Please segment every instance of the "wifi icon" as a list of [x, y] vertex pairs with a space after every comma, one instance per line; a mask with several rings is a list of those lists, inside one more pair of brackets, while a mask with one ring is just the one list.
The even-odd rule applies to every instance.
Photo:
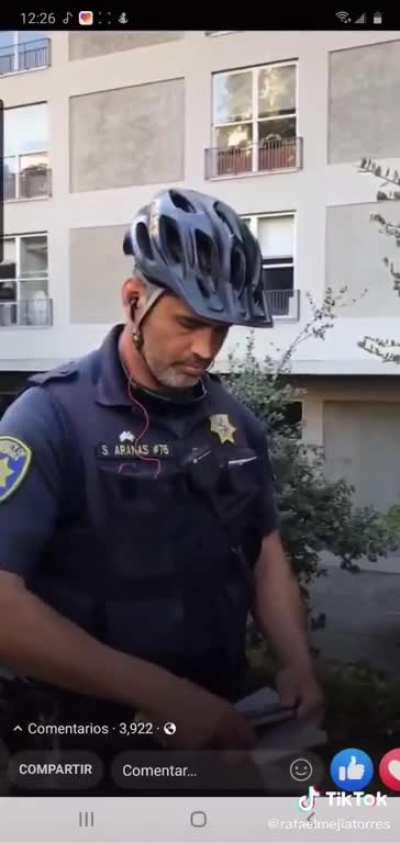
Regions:
[[341, 23], [351, 23], [351, 18], [350, 14], [346, 11], [340, 11], [336, 13], [336, 17], [338, 18]]

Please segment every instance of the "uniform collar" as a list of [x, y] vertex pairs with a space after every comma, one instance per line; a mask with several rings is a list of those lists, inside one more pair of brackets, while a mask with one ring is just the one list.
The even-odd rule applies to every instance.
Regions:
[[[120, 335], [125, 325], [118, 324], [109, 332], [98, 352], [99, 362], [98, 377], [96, 387], [96, 399], [98, 403], [108, 406], [132, 406], [132, 402], [128, 394], [126, 375], [121, 364], [118, 347]], [[207, 387], [208, 375], [196, 395], [196, 391], [192, 398], [186, 401], [175, 401], [166, 394], [160, 395], [155, 392], [138, 387], [134, 390], [133, 394], [138, 396], [141, 400], [151, 404], [154, 409], [160, 408], [161, 412], [165, 411], [169, 408], [179, 412], [179, 409], [194, 409], [198, 406], [205, 403], [208, 393]]]
[[96, 385], [96, 399], [98, 403], [108, 406], [130, 406], [132, 403], [128, 395], [125, 375], [120, 362], [118, 350], [118, 340], [124, 325], [118, 324], [108, 333], [97, 353], [99, 363], [97, 384]]

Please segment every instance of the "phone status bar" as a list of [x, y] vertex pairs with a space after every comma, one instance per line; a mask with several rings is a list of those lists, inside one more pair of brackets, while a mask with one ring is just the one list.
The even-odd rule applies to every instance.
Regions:
[[[0, 12], [0, 29], [25, 29], [29, 28], [87, 30], [144, 30], [149, 29], [202, 30], [211, 33], [226, 31], [226, 13], [220, 21], [220, 14], [217, 7], [211, 13], [200, 8], [196, 10], [192, 8], [185, 11], [158, 9], [128, 7], [128, 9], [93, 9], [89, 10], [72, 8], [63, 10], [21, 9], [11, 7]], [[360, 29], [364, 27], [370, 29], [400, 29], [400, 13], [395, 7], [375, 9], [369, 11], [362, 8], [342, 7], [307, 10], [258, 7], [244, 15], [242, 10], [231, 8], [229, 15], [230, 32], [252, 30], [327, 30]]]

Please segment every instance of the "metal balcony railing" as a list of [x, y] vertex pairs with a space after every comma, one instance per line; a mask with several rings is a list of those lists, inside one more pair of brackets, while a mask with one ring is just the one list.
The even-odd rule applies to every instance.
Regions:
[[0, 48], [0, 75], [29, 71], [33, 69], [47, 67], [50, 65], [50, 39], [44, 38], [17, 44], [10, 44]]
[[296, 321], [300, 318], [300, 290], [266, 290], [267, 299], [271, 310], [272, 317], [281, 317], [284, 319]]
[[53, 303], [51, 299], [45, 297], [39, 298], [21, 299], [17, 301], [0, 302], [0, 331], [2, 327], [47, 327], [53, 325]]
[[[51, 196], [51, 171], [47, 164], [46, 160], [37, 162], [41, 158], [46, 159], [48, 152], [40, 152], [9, 157], [4, 158], [4, 201], [21, 200], [43, 196]], [[30, 158], [33, 164], [28, 164]]]
[[281, 170], [302, 168], [302, 160], [303, 138], [295, 137], [291, 139], [279, 140], [271, 140], [258, 144], [250, 144], [246, 146], [222, 147], [209, 148], [205, 150], [205, 175], [206, 179], [252, 172], [269, 172]]

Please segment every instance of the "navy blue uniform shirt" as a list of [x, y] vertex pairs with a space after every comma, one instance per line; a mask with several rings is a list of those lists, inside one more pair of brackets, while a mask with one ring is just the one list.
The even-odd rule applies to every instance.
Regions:
[[215, 376], [206, 375], [202, 383], [182, 394], [180, 402], [135, 387], [130, 393], [119, 357], [118, 341], [122, 326], [114, 326], [101, 347], [80, 360], [41, 375], [7, 410], [0, 422], [0, 568], [21, 575], [33, 592], [99, 639], [116, 648], [159, 663], [179, 673], [199, 679], [213, 652], [235, 666], [243, 646], [243, 625], [251, 600], [240, 597], [247, 587], [242, 564], [252, 570], [263, 538], [278, 527], [267, 444], [263, 428], [253, 414], [227, 391]]

